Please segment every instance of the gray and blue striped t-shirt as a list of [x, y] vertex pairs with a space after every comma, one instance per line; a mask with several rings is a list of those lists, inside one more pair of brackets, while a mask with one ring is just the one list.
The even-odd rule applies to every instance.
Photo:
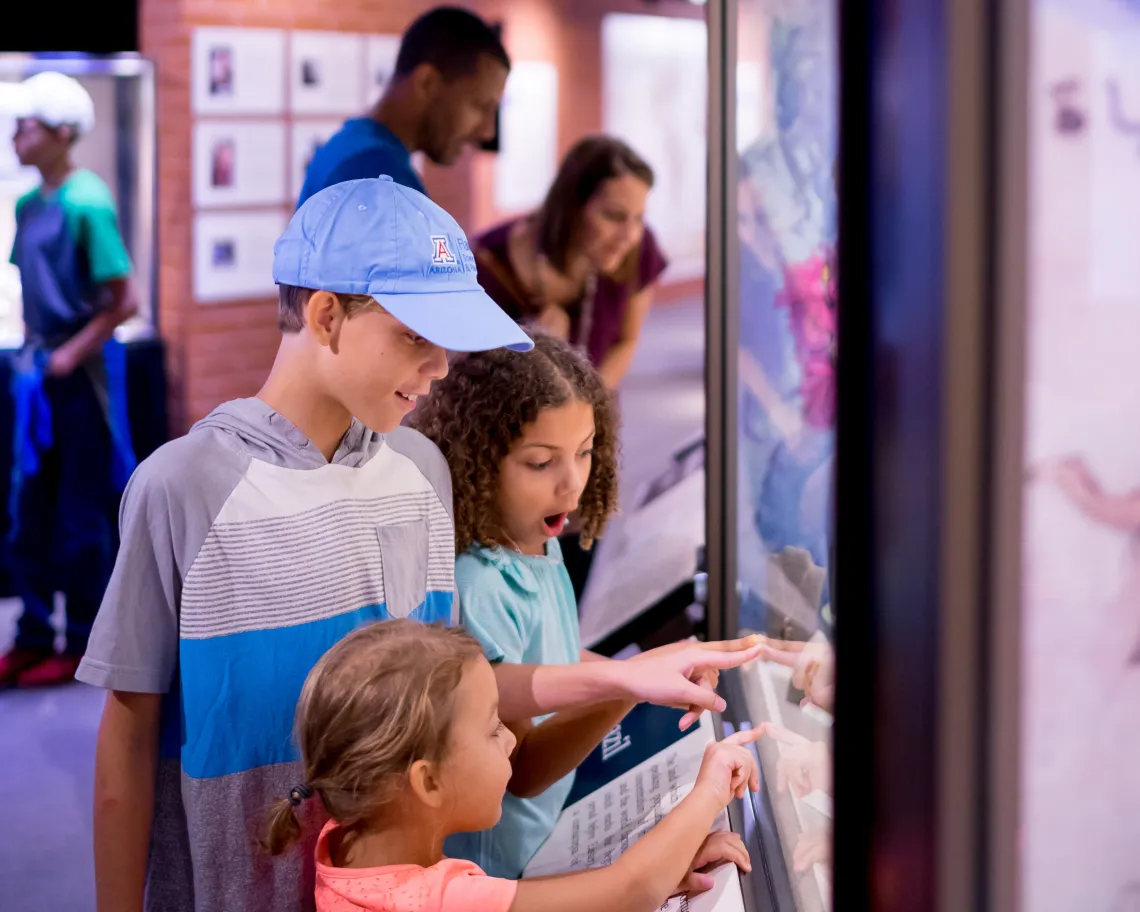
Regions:
[[147, 909], [168, 912], [296, 912], [313, 909], [315, 825], [302, 849], [274, 861], [255, 846], [271, 804], [302, 779], [291, 729], [302, 682], [323, 653], [351, 630], [370, 621], [411, 616], [427, 622], [454, 621], [454, 544], [450, 477], [443, 456], [426, 438], [406, 428], [381, 436], [354, 422], [330, 463], [296, 426], [257, 399], [230, 402], [143, 462], [128, 485], [121, 512], [122, 546], [78, 679], [110, 690], [165, 694], [161, 749], [149, 864]]

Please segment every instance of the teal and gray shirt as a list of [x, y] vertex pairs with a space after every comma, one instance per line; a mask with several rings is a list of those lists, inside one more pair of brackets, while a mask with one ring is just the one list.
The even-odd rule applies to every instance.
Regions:
[[[483, 644], [485, 656], [493, 663], [504, 662], [532, 665], [561, 665], [579, 662], [581, 652], [576, 602], [557, 538], [549, 540], [546, 556], [527, 556], [501, 548], [474, 547], [456, 560], [455, 573], [462, 625]], [[551, 833], [573, 784], [575, 774], [571, 773], [534, 798], [526, 799], [509, 794], [504, 797], [501, 821], [492, 829], [478, 833], [453, 835], [444, 845], [447, 856], [472, 860], [490, 876], [517, 879], [530, 859]], [[546, 717], [533, 719], [536, 724]]]
[[110, 189], [92, 171], [77, 169], [53, 192], [38, 187], [21, 197], [16, 204], [16, 234], [10, 260], [20, 270], [23, 299], [23, 314], [29, 342], [37, 347], [55, 349], [84, 328], [103, 306], [97, 287], [107, 282], [128, 277], [132, 265], [119, 231], [117, 211]]

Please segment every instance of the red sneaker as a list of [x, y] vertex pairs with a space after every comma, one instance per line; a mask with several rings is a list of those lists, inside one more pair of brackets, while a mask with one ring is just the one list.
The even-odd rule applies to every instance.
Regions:
[[20, 674], [17, 679], [17, 686], [21, 688], [29, 688], [53, 686], [73, 682], [82, 657], [68, 654], [54, 654]]
[[0, 687], [12, 686], [16, 684], [19, 677], [22, 673], [39, 664], [53, 655], [50, 651], [45, 651], [14, 648], [0, 658]]

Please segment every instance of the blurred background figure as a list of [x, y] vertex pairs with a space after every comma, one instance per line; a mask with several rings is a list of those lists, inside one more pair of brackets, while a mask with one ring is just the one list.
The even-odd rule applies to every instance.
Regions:
[[[90, 95], [74, 78], [47, 71], [29, 78], [7, 97], [18, 120], [13, 144], [21, 165], [37, 168], [43, 182], [17, 202], [15, 243], [10, 257], [22, 276], [25, 341], [14, 366], [13, 393], [16, 417], [10, 535], [17, 591], [23, 602], [14, 648], [0, 659], [0, 685], [36, 686], [70, 681], [85, 650], [90, 630], [111, 573], [116, 545], [114, 520], [117, 498], [134, 466], [125, 406], [124, 354], [112, 334], [138, 310], [130, 282], [131, 262], [119, 232], [116, 207], [110, 189], [92, 172], [74, 167], [71, 147], [94, 126], [94, 106]], [[63, 654], [55, 654], [55, 632], [51, 624], [55, 594], [62, 592], [66, 601], [66, 644]]]
[[623, 141], [601, 135], [580, 140], [567, 154], [541, 208], [493, 228], [472, 240], [481, 284], [500, 305], [522, 323], [531, 322], [585, 350], [611, 389], [617, 386], [630, 368], [656, 283], [668, 262], [644, 220], [646, 201], [655, 179], [650, 166]]
[[366, 116], [349, 120], [315, 155], [308, 167], [298, 206], [317, 191], [343, 181], [389, 175], [397, 182], [426, 194], [426, 189], [412, 165], [411, 156], [420, 151], [436, 165], [452, 165], [467, 146], [478, 146], [494, 137], [497, 113], [510, 67], [509, 58], [495, 30], [473, 13], [455, 7], [438, 7], [416, 19], [403, 34], [393, 78], [382, 98]]

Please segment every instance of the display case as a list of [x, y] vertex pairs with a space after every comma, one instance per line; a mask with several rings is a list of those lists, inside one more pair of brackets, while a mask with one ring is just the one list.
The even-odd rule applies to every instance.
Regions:
[[[1138, 908], [1136, 743], [1140, 670], [1136, 592], [1138, 505], [1134, 325], [1140, 313], [1133, 224], [1140, 195], [1140, 5], [1133, 0], [917, 0], [903, 4], [831, 4], [807, 0], [726, 0], [710, 5], [711, 75], [707, 482], [708, 626], [713, 637], [760, 631], [784, 641], [768, 660], [724, 677], [728, 726], [776, 724], [782, 733], [757, 741], [764, 784], [739, 810], [755, 864], [744, 893], [751, 909], [1040, 912]], [[760, 119], [745, 106], [757, 88], [768, 106]]]
[[836, 290], [838, 67], [837, 4], [818, 0], [739, 0], [710, 7], [714, 86], [709, 285], [708, 537], [710, 636], [764, 633], [781, 643], [771, 658], [726, 677], [730, 723], [768, 727], [756, 744], [765, 787], [741, 812], [751, 821], [762, 876], [750, 877], [752, 907], [821, 912], [832, 909], [830, 748], [834, 686], [832, 584], [832, 547], [838, 298]]
[[[738, 809], [755, 863], [745, 883], [746, 905], [755, 910], [871, 909], [886, 912], [1130, 907], [1136, 882], [1133, 825], [1113, 825], [1111, 794], [1126, 790], [1124, 733], [1137, 728], [1117, 693], [1135, 686], [1135, 672], [1123, 653], [1094, 699], [1060, 726], [1050, 715], [1074, 700], [1075, 679], [1052, 676], [1059, 657], [1040, 652], [1044, 636], [1085, 645], [1083, 675], [1095, 679], [1095, 656], [1115, 656], [1103, 622], [1095, 644], [1064, 626], [1083, 612], [1052, 605], [1056, 584], [1093, 602], [1100, 589], [1066, 567], [1063, 510], [1054, 491], [1026, 502], [1055, 519], [1024, 510], [1024, 485], [1109, 486], [1079, 460], [1026, 461], [1026, 428], [1049, 427], [1052, 456], [1076, 428], [1102, 427], [1104, 479], [1110, 477], [1127, 436], [1106, 425], [1101, 400], [1126, 410], [1126, 360], [1111, 329], [1134, 317], [1136, 298], [1126, 255], [1137, 127], [1133, 109], [1135, 2], [920, 0], [904, 4], [860, 4], [805, 0], [723, 0], [709, 4], [710, 106], [707, 488], [707, 621], [712, 638], [758, 631], [782, 641], [767, 660], [723, 677], [728, 726], [776, 725], [757, 741], [763, 788]], [[1114, 775], [1092, 789], [1080, 785], [1077, 757], [1085, 774], [1110, 758]], [[1111, 748], [1084, 749], [1101, 719], [1115, 719]], [[1030, 328], [1040, 299], [1062, 330]], [[1079, 871], [1055, 852], [1061, 844], [1088, 857]], [[1085, 389], [1080, 400], [1055, 398], [1063, 385]], [[1051, 363], [1026, 366], [1049, 342]], [[1086, 320], [1105, 328], [1099, 341], [1086, 334]], [[1096, 814], [1081, 799], [1097, 794]]]

